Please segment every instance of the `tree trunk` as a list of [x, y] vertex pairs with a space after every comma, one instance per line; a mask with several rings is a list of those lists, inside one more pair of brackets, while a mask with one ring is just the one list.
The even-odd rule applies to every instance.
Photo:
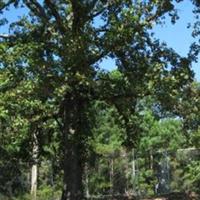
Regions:
[[153, 169], [153, 160], [154, 162], [153, 153], [151, 149], [149, 153], [149, 158], [150, 162], [149, 167], [152, 171]]
[[67, 151], [64, 156], [64, 183], [62, 196], [61, 200], [82, 200], [83, 198], [83, 188], [82, 181], [83, 173], [83, 169], [78, 148], [76, 145], [72, 145], [70, 149], [66, 150]]
[[135, 155], [135, 151], [133, 148], [132, 153], [132, 174], [133, 188], [133, 192], [136, 192], [136, 166]]
[[76, 97], [68, 97], [65, 103], [65, 110], [63, 118], [64, 118], [63, 144], [64, 162], [64, 171], [63, 190], [61, 200], [84, 200], [83, 180], [84, 170], [84, 164], [85, 142], [87, 132], [85, 132], [85, 127], [87, 123], [83, 118], [84, 114], [84, 105], [80, 98]]
[[32, 200], [36, 200], [37, 190], [37, 164], [33, 164], [31, 168], [31, 194]]
[[33, 161], [31, 162], [33, 162], [31, 168], [31, 196], [32, 200], [36, 200], [37, 196], [37, 178], [38, 174], [37, 176], [38, 170], [37, 162], [38, 156], [38, 143], [36, 133], [34, 133], [33, 136], [33, 148], [32, 157]]
[[85, 187], [86, 193], [86, 198], [88, 199], [90, 197], [89, 186], [89, 168], [87, 163], [85, 166], [85, 185], [86, 189]]
[[110, 162], [110, 195], [113, 196], [114, 194], [114, 160], [112, 156], [111, 155]]
[[129, 163], [127, 151], [128, 150], [124, 150], [123, 153], [123, 157], [125, 161], [124, 165], [124, 169], [125, 183], [125, 192], [124, 190], [125, 194], [127, 194], [129, 193], [129, 186], [128, 179], [129, 167]]

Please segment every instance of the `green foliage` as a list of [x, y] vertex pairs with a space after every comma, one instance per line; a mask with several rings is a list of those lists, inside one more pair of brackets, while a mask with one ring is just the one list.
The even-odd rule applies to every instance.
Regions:
[[200, 192], [199, 186], [200, 184], [200, 161], [192, 161], [187, 167], [185, 172], [184, 175], [183, 180], [184, 178], [184, 188], [187, 190], [192, 190], [198, 192]]
[[175, 150], [182, 147], [183, 146], [185, 142], [185, 138], [182, 133], [182, 123], [180, 119], [173, 119], [171, 118], [159, 120], [159, 121], [154, 118], [151, 112], [147, 112], [146, 116], [145, 114], [144, 116], [144, 120], [141, 126], [142, 126], [143, 130], [142, 136], [139, 145], [139, 149], [147, 151], [148, 150], [156, 151], [161, 150], [161, 151], [165, 149], [171, 150]]
[[138, 182], [139, 182], [138, 185], [139, 183], [140, 191], [142, 196], [153, 196], [155, 193], [155, 188], [154, 188], [156, 184], [156, 180], [154, 172], [151, 170], [145, 169], [147, 170], [141, 170], [141, 174], [140, 174]]
[[[198, 129], [199, 123], [199, 90], [197, 86], [192, 84], [194, 74], [190, 68], [191, 62], [191, 57], [183, 58], [166, 45], [161, 43], [151, 34], [154, 24], [163, 22], [164, 14], [169, 14], [173, 23], [178, 19], [174, 1], [129, 1], [125, 0], [109, 1], [77, 1], [73, 0], [65, 1], [14, 1], [0, 1], [0, 13], [11, 7], [15, 9], [26, 8], [28, 12], [9, 25], [9, 35], [0, 35], [0, 141], [1, 147], [10, 160], [21, 160], [30, 163], [45, 159], [56, 160], [64, 171], [65, 176], [74, 173], [74, 164], [76, 169], [84, 166], [85, 159], [91, 154], [90, 150], [99, 155], [106, 155], [122, 151], [122, 145], [131, 148], [135, 145], [141, 150], [177, 149], [183, 144], [185, 140], [181, 133], [182, 126], [191, 131]], [[138, 110], [138, 103], [150, 95], [158, 106], [158, 113], [170, 112], [174, 116], [179, 116], [177, 120], [167, 118], [159, 120], [152, 115], [154, 111], [145, 109], [143, 115]], [[82, 169], [80, 169], [64, 183], [68, 189], [76, 188], [81, 189], [81, 185]], [[101, 61], [108, 58], [114, 59], [117, 69], [111, 72], [101, 70]], [[47, 198], [51, 192], [49, 188], [43, 188], [40, 194], [41, 198]], [[144, 175], [143, 185], [147, 177], [153, 175], [147, 170]], [[98, 188], [109, 187], [105, 179]], [[34, 144], [38, 145], [38, 151], [35, 157], [33, 153]], [[191, 142], [199, 135], [195, 133], [191, 138]], [[93, 179], [94, 184], [100, 180], [98, 176]], [[0, 18], [0, 26], [7, 22]], [[75, 179], [79, 179], [80, 187], [79, 188]], [[65, 195], [72, 192], [64, 190]], [[151, 194], [151, 189], [145, 189]]]
[[104, 155], [108, 155], [113, 153], [121, 149], [123, 135], [124, 131], [122, 127], [120, 127], [118, 116], [119, 118], [119, 116], [115, 108], [109, 106], [102, 102], [98, 102], [94, 105], [95, 117], [95, 124], [93, 124], [93, 128], [94, 127], [92, 131], [93, 135], [90, 142], [92, 146], [92, 148], [95, 152], [97, 154]]
[[88, 177], [89, 179], [89, 189], [90, 193], [95, 195], [96, 194], [108, 194], [112, 186], [109, 178], [110, 174], [109, 175], [110, 170], [109, 161], [105, 159], [101, 159], [97, 166], [92, 169], [94, 170], [90, 170], [90, 173]]
[[[61, 192], [57, 190], [56, 192], [54, 189], [53, 189], [47, 186], [43, 188], [40, 188], [38, 191], [37, 197], [37, 200], [54, 200], [59, 198], [61, 194]], [[8, 200], [28, 200], [32, 199], [31, 195], [29, 194], [25, 194], [23, 195], [19, 195], [16, 197], [14, 197]], [[2, 197], [5, 199], [6, 200], [6, 197]], [[0, 197], [1, 199], [1, 195]]]
[[194, 147], [199, 148], [200, 146], [200, 128], [197, 130], [192, 132], [190, 138], [191, 141], [190, 142]]

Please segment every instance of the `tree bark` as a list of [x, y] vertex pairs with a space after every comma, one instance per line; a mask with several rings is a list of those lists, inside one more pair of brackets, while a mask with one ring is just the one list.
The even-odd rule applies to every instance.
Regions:
[[90, 197], [89, 186], [89, 168], [88, 164], [85, 164], [85, 184], [86, 190], [85, 188], [86, 192], [86, 198], [88, 199]]
[[83, 186], [82, 182], [83, 174], [83, 169], [81, 160], [79, 152], [78, 147], [77, 145], [70, 145], [70, 149], [67, 149], [64, 156], [64, 180], [63, 191], [61, 200], [82, 200], [84, 196], [83, 193]]
[[133, 192], [136, 192], [136, 179], [135, 181], [136, 177], [136, 166], [135, 153], [135, 149], [133, 149], [132, 152], [132, 176], [133, 188]]
[[149, 155], [149, 166], [150, 170], [153, 170], [153, 163], [154, 159], [152, 150], [150, 150]]
[[37, 194], [37, 164], [33, 164], [31, 168], [31, 196], [32, 200], [36, 200], [37, 196], [36, 198]]
[[114, 192], [114, 159], [111, 155], [110, 162], [110, 194], [113, 198]]
[[38, 174], [37, 176], [38, 170], [37, 162], [38, 156], [38, 143], [36, 133], [34, 133], [33, 136], [33, 148], [32, 157], [33, 161], [31, 162], [33, 162], [31, 168], [31, 196], [32, 200], [36, 200], [37, 198], [37, 178]]
[[85, 138], [87, 138], [85, 130], [85, 125], [88, 123], [83, 119], [84, 113], [84, 101], [77, 96], [73, 98], [72, 93], [70, 96], [66, 97], [66, 99], [63, 118], [64, 122], [63, 141], [64, 142], [63, 147], [64, 158], [63, 167], [64, 172], [63, 189], [61, 200], [83, 200], [84, 198], [83, 180], [84, 170], [84, 158], [85, 148], [84, 144]]

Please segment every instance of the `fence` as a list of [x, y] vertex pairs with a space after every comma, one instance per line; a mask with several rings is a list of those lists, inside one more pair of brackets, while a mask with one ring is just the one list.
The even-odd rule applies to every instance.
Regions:
[[155, 152], [151, 151], [147, 152], [139, 152], [133, 151], [128, 153], [124, 151], [116, 152], [109, 155], [97, 157], [93, 163], [87, 168], [86, 172], [85, 183], [87, 196], [90, 197], [121, 196], [129, 196], [141, 198], [149, 196], [158, 196], [164, 194], [193, 191], [199, 193], [200, 177], [200, 151], [197, 149], [190, 149], [180, 149], [177, 151], [170, 151], [164, 150]]

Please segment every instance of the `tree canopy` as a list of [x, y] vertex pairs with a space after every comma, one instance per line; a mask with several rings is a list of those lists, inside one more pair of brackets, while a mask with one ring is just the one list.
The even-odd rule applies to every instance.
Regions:
[[[146, 1], [116, 0], [83, 0], [60, 0], [56, 1], [50, 0], [39, 1], [35, 0], [12, 0], [6, 1], [0, 0], [0, 13], [12, 7], [12, 11], [25, 7], [28, 11], [14, 22], [10, 24], [8, 35], [0, 34], [0, 110], [1, 128], [5, 136], [5, 148], [11, 148], [15, 152], [27, 153], [25, 157], [35, 159], [31, 148], [38, 144], [41, 155], [44, 151], [44, 146], [50, 144], [55, 146], [59, 144], [61, 164], [64, 171], [62, 200], [83, 199], [83, 187], [82, 183], [84, 164], [87, 158], [88, 144], [92, 131], [91, 109], [95, 102], [100, 101], [113, 108], [121, 120], [121, 125], [125, 135], [122, 143], [127, 147], [133, 147], [140, 132], [138, 117], [138, 102], [147, 96], [153, 96], [159, 110], [168, 111], [178, 116], [184, 116], [186, 121], [191, 120], [199, 124], [198, 118], [184, 115], [186, 103], [189, 107], [193, 103], [183, 102], [187, 97], [186, 91], [196, 94], [196, 89], [191, 89], [194, 75], [190, 64], [195, 57], [198, 47], [194, 44], [188, 57], [182, 57], [166, 45], [160, 42], [151, 34], [154, 24], [163, 22], [163, 18], [166, 14], [170, 15], [172, 23], [176, 23], [178, 16], [174, 1], [168, 0], [163, 1], [151, 0]], [[101, 61], [107, 58], [115, 60], [117, 70], [110, 72], [102, 70], [100, 66]], [[0, 25], [3, 26], [6, 22], [6, 18], [0, 18]], [[199, 8], [198, 1], [194, 1], [195, 5]], [[192, 108], [198, 110], [198, 104]], [[56, 144], [54, 142], [56, 133]], [[198, 98], [197, 94], [194, 99]]]

